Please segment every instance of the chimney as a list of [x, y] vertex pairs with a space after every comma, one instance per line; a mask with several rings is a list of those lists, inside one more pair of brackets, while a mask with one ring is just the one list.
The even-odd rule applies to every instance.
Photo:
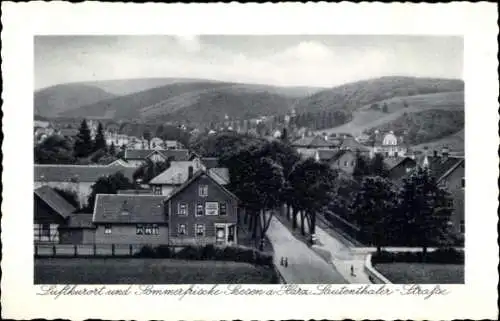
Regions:
[[433, 157], [438, 157], [438, 153], [437, 150], [433, 150]]
[[188, 169], [188, 179], [191, 179], [193, 176], [193, 166], [189, 166]]

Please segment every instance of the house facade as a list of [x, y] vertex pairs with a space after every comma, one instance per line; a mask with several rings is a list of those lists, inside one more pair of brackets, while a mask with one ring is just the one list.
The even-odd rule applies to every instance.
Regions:
[[92, 218], [93, 214], [83, 213], [74, 213], [67, 218], [65, 224], [59, 226], [59, 236], [61, 244], [95, 244], [95, 234], [96, 226], [92, 222]]
[[170, 230], [170, 244], [237, 244], [238, 232], [237, 224], [238, 222], [237, 215], [239, 202], [236, 196], [230, 192], [215, 179], [205, 171], [200, 170], [173, 193], [171, 194], [166, 203], [168, 213]]
[[346, 173], [350, 175], [352, 175], [356, 166], [356, 163], [357, 157], [356, 153], [350, 150], [340, 150], [329, 162], [332, 168], [334, 169], [341, 170]]
[[34, 243], [60, 243], [59, 227], [65, 225], [68, 218], [76, 209], [54, 190], [47, 186], [42, 186], [34, 190]]

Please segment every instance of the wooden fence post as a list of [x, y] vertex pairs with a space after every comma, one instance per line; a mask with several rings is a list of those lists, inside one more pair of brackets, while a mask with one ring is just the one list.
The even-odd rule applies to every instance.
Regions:
[[35, 244], [35, 257], [39, 256], [38, 255], [38, 246], [39, 245]]
[[129, 252], [130, 256], [133, 256], [133, 247], [131, 243], [129, 246]]
[[112, 244], [111, 247], [112, 252], [112, 256], [115, 256], [115, 244]]
[[97, 256], [97, 250], [96, 252], [97, 248], [96, 250], [96, 245], [94, 242], [93, 246], [93, 250], [94, 256]]
[[52, 246], [53, 252], [53, 256], [56, 256], [56, 246], [54, 245]]
[[74, 244], [74, 255], [76, 258], [78, 254], [77, 253], [77, 246], [78, 245]]

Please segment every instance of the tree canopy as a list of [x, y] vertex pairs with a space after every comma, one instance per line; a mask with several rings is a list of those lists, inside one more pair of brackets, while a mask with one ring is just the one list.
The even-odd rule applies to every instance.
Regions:
[[91, 192], [88, 198], [87, 206], [84, 209], [84, 211], [89, 213], [93, 212], [94, 207], [97, 194], [116, 194], [118, 190], [127, 189], [134, 189], [138, 186], [133, 182], [132, 182], [120, 172], [118, 172], [112, 175], [100, 177], [91, 187]]

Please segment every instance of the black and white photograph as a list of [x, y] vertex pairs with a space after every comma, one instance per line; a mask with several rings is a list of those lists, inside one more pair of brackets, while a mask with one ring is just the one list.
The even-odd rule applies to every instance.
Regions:
[[374, 283], [421, 284], [464, 283], [464, 196], [465, 190], [463, 37], [451, 36], [356, 35], [184, 36], [164, 35], [160, 36], [38, 36], [34, 37], [35, 71], [34, 113], [34, 277], [37, 284], [131, 284], [327, 284]]
[[163, 4], [159, 3], [47, 2], [2, 2], [1, 213], [1, 283], [2, 319], [116, 320], [417, 320], [494, 319], [498, 314], [498, 145], [498, 16], [495, 4], [458, 2], [437, 4], [415, 3], [271, 3]]

